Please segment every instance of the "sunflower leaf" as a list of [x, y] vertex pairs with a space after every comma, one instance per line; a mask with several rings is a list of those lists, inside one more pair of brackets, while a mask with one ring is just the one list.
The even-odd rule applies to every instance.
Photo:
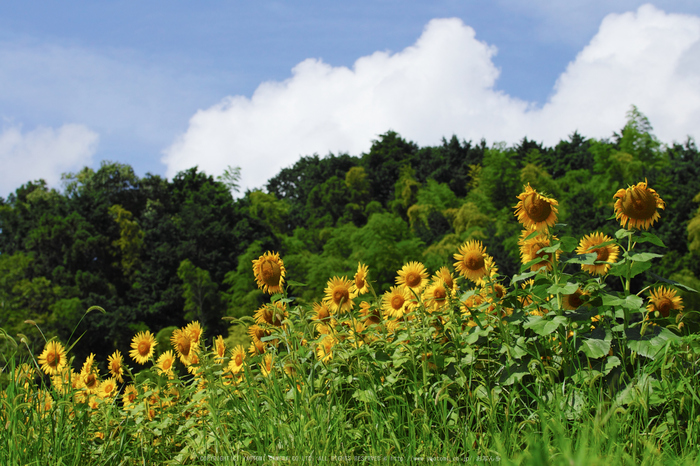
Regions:
[[670, 284], [674, 286], [690, 292], [698, 293], [698, 291], [690, 287], [676, 281], [664, 278], [650, 271], [650, 275], [656, 280], [665, 283]]
[[630, 279], [647, 270], [652, 267], [652, 263], [650, 262], [634, 262], [631, 267]]
[[615, 234], [615, 237], [619, 240], [626, 237], [627, 237], [634, 233], [633, 232], [624, 228], [617, 230]]
[[636, 239], [636, 242], [642, 243], [649, 242], [657, 246], [665, 248], [667, 247], [662, 240], [652, 233], [648, 232], [643, 232], [640, 237]]
[[521, 266], [521, 272], [530, 268], [535, 265], [539, 263], [547, 260], [547, 258], [543, 257], [539, 257], [535, 259], [526, 263]]
[[664, 256], [659, 254], [653, 253], [632, 253], [634, 254], [629, 254], [629, 259], [636, 262], [646, 262], [651, 260], [651, 259], [663, 257]]
[[539, 272], [536, 271], [529, 271], [531, 272], [526, 272], [521, 274], [515, 275], [513, 277], [511, 281], [511, 285], [512, 285], [520, 281], [522, 281], [526, 280], [535, 275]]
[[563, 294], [571, 294], [575, 292], [579, 287], [579, 283], [567, 283], [565, 284], [554, 284], [547, 289], [547, 293], [552, 294], [560, 293]]
[[585, 254], [581, 254], [568, 259], [565, 263], [581, 264], [592, 265], [594, 264], [597, 258], [597, 253], [587, 253]]
[[566, 236], [561, 238], [561, 249], [565, 252], [569, 253], [574, 251], [578, 245], [578, 240], [572, 237]]
[[287, 283], [289, 285], [295, 287], [304, 287], [308, 285], [300, 282], [297, 282], [292, 280], [288, 280]]

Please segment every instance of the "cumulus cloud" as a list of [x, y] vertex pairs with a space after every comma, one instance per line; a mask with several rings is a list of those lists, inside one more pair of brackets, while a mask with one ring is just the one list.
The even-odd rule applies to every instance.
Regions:
[[87, 127], [75, 124], [66, 124], [57, 129], [45, 127], [41, 127], [25, 132], [18, 126], [5, 127], [0, 133], [0, 163], [3, 167], [0, 173], [0, 196], [5, 197], [16, 188], [30, 180], [44, 179], [50, 186], [58, 188], [61, 173], [77, 170], [90, 163], [98, 144], [98, 135]]
[[526, 136], [552, 145], [576, 130], [587, 137], [607, 137], [624, 125], [625, 114], [633, 103], [648, 117], [662, 141], [681, 140], [697, 131], [700, 123], [700, 18], [687, 15], [667, 14], [648, 4], [634, 12], [607, 15], [595, 36], [561, 75], [550, 98], [542, 107], [507, 95], [495, 88], [499, 73], [492, 60], [497, 49], [477, 39], [475, 31], [458, 19], [438, 19], [430, 21], [415, 44], [397, 53], [380, 52], [358, 59], [351, 68], [331, 66], [318, 59], [308, 59], [295, 66], [289, 79], [261, 84], [250, 99], [242, 96], [227, 97], [217, 105], [197, 112], [190, 120], [188, 129], [166, 150], [163, 158], [169, 176], [194, 165], [211, 174], [221, 173], [227, 165], [242, 166], [243, 187], [259, 188], [281, 168], [291, 165], [302, 155], [348, 152], [355, 155], [369, 149], [372, 139], [390, 129], [422, 145], [437, 144], [442, 137], [456, 134], [459, 138], [514, 143]]

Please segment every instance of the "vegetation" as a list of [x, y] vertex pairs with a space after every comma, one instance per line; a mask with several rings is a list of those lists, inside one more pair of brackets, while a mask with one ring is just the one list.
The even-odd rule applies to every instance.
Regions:
[[139, 180], [128, 166], [106, 162], [99, 170], [67, 174], [64, 193], [48, 189], [42, 181], [26, 184], [0, 205], [0, 299], [3, 305], [0, 458], [3, 464], [139, 463], [236, 464], [256, 459], [273, 464], [333, 461], [384, 463], [390, 460], [522, 464], [620, 463], [688, 463], [700, 460], [700, 425], [698, 283], [699, 155], [693, 141], [667, 148], [654, 139], [646, 119], [633, 108], [626, 127], [610, 141], [585, 140], [576, 133], [552, 149], [524, 139], [517, 147], [459, 142], [455, 137], [438, 147], [420, 148], [389, 131], [373, 144], [369, 154], [304, 158], [269, 181], [266, 190], [250, 191], [233, 201], [240, 173], [231, 167], [218, 182], [192, 168], [169, 181], [150, 175]]

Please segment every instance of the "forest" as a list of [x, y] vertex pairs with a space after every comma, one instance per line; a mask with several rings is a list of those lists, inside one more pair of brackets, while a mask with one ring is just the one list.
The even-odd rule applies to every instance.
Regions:
[[[36, 355], [44, 345], [44, 337], [77, 342], [72, 351], [80, 361], [91, 351], [102, 361], [116, 349], [128, 354], [128, 343], [136, 332], [149, 330], [154, 333], [198, 319], [208, 335], [228, 335], [227, 317], [251, 316], [267, 299], [257, 287], [250, 264], [266, 251], [278, 251], [285, 261], [289, 291], [299, 304], [310, 304], [322, 297], [329, 276], [353, 276], [360, 261], [369, 267], [373, 288], [380, 294], [394, 284], [395, 271], [408, 261], [421, 261], [431, 273], [446, 265], [452, 270], [453, 252], [468, 239], [481, 240], [504, 275], [515, 275], [521, 267], [517, 243], [521, 229], [512, 209], [526, 184], [559, 200], [560, 231], [575, 238], [598, 231], [612, 236], [616, 228], [609, 219], [616, 190], [646, 179], [667, 204], [655, 232], [665, 245], [664, 256], [651, 270], [634, 278], [641, 284], [663, 277], [699, 289], [700, 283], [700, 154], [693, 139], [669, 145], [657, 140], [647, 119], [633, 107], [622, 130], [601, 141], [575, 133], [550, 148], [524, 137], [518, 145], [465, 141], [453, 136], [437, 146], [421, 147], [392, 131], [378, 136], [367, 153], [301, 157], [296, 163], [271, 177], [263, 188], [237, 193], [235, 179], [210, 176], [193, 167], [169, 180], [151, 173], [139, 178], [129, 165], [106, 161], [96, 170], [86, 167], [76, 173], [64, 173], [62, 190], [50, 189], [44, 180], [28, 181], [0, 203], [0, 327], [13, 337], [19, 336]], [[687, 310], [700, 310], [698, 295], [682, 292]], [[95, 305], [106, 312], [84, 312]]]

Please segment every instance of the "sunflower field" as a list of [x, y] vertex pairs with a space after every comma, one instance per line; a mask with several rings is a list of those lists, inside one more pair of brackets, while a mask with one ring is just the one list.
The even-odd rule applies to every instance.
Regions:
[[[246, 331], [250, 345], [228, 345], [223, 336], [207, 335], [198, 320], [173, 330], [165, 343], [148, 330], [135, 333], [127, 356], [117, 350], [105, 360], [107, 371], [101, 371], [92, 353], [80, 364], [71, 353], [71, 341], [48, 340], [41, 352], [17, 363], [10, 357], [1, 395], [1, 464], [316, 464], [341, 463], [596, 464], [694, 464], [700, 460], [700, 342], [696, 311], [686, 309], [678, 290], [696, 292], [685, 285], [656, 276], [655, 281], [638, 289], [635, 277], [651, 269], [663, 255], [649, 251], [649, 246], [666, 247], [652, 231], [662, 219], [666, 201], [644, 180], [615, 192], [610, 220], [619, 224], [612, 237], [596, 230], [577, 238], [560, 234], [558, 201], [526, 184], [513, 203], [512, 213], [522, 228], [517, 244], [522, 262], [516, 275], [505, 276], [481, 240], [467, 240], [452, 254], [453, 266], [430, 271], [421, 261], [410, 261], [394, 272], [394, 284], [385, 291], [374, 289], [372, 268], [359, 262], [354, 275], [328, 277], [322, 297], [310, 304], [300, 303], [288, 293], [290, 286], [304, 287], [290, 277], [280, 253], [268, 251], [252, 261], [251, 275], [268, 300], [251, 316], [226, 318]], [[5, 339], [18, 347], [28, 343], [4, 333]]]

